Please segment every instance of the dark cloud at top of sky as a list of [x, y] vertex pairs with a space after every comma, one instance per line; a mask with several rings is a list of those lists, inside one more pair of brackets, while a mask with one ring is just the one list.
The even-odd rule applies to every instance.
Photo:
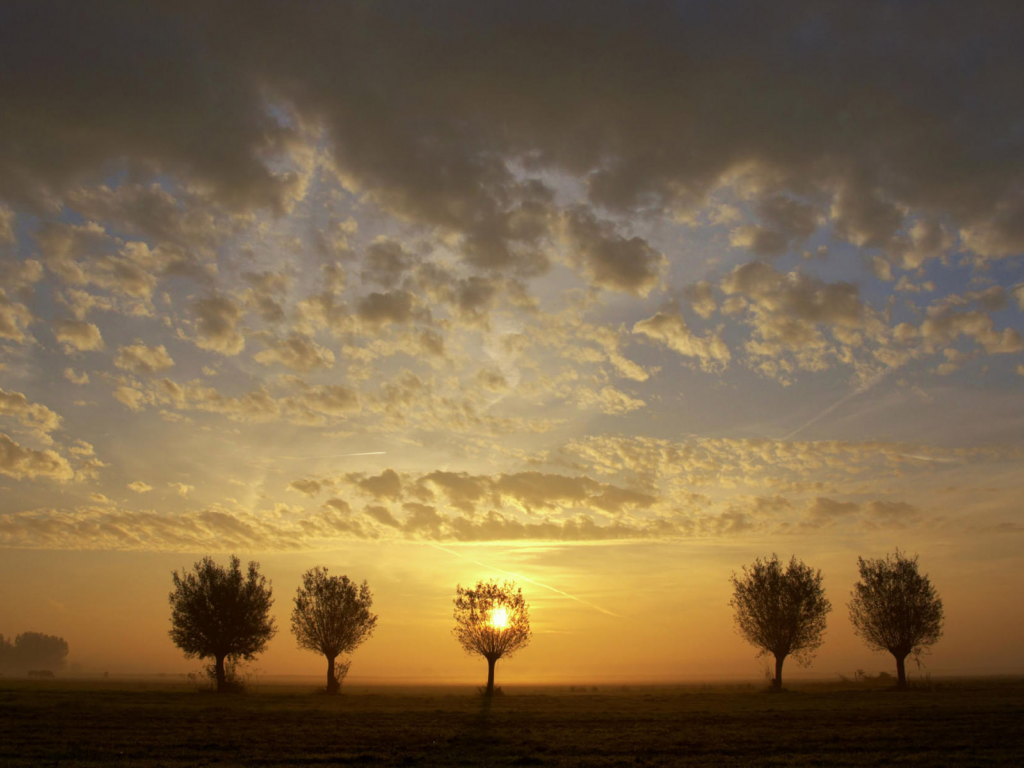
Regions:
[[526, 178], [542, 170], [568, 173], [585, 180], [590, 203], [611, 212], [687, 210], [731, 173], [751, 173], [758, 197], [788, 193], [821, 206], [838, 196], [836, 229], [858, 244], [880, 242], [906, 210], [942, 216], [962, 230], [976, 253], [992, 257], [1021, 250], [1024, 89], [1023, 9], [1015, 2], [588, 3], [586, 7], [536, 2], [323, 3], [319, 2], [90, 3], [6, 2], [0, 12], [0, 136], [0, 196], [18, 204], [54, 205], [74, 183], [122, 174], [141, 180], [170, 176], [207, 191], [227, 206], [286, 208], [297, 180], [269, 160], [289, 146], [303, 126], [323, 126], [340, 171], [385, 208], [404, 218], [464, 235], [465, 256], [476, 266], [538, 270], [536, 239], [549, 223], [551, 199]]

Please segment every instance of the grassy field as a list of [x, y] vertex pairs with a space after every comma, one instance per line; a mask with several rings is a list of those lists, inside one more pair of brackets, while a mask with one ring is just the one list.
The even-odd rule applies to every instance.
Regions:
[[315, 694], [308, 688], [261, 685], [256, 693], [219, 697], [176, 684], [0, 680], [0, 766], [198, 765], [307, 766], [349, 764], [496, 765], [898, 765], [947, 766], [1024, 764], [1024, 680], [949, 681], [902, 693], [874, 686], [807, 684], [781, 694], [769, 694], [753, 686], [728, 686], [584, 689], [552, 688], [514, 689], [486, 704], [472, 689], [351, 689], [336, 698]]

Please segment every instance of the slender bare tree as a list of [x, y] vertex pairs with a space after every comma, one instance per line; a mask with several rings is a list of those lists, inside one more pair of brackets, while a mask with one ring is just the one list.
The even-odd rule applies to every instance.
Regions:
[[821, 573], [793, 557], [785, 570], [774, 553], [770, 559], [757, 558], [751, 566], [744, 566], [742, 575], [733, 574], [731, 578], [735, 594], [730, 603], [735, 609], [735, 620], [739, 633], [759, 650], [758, 656], [769, 654], [775, 657], [775, 675], [772, 681], [772, 690], [781, 691], [783, 662], [791, 654], [800, 665], [807, 666], [822, 643], [826, 624], [826, 617], [832, 606], [823, 593]]
[[[342, 654], [351, 652], [373, 634], [378, 617], [371, 613], [372, 596], [366, 581], [358, 586], [346, 576], [329, 576], [326, 567], [316, 567], [303, 574], [303, 583], [297, 590], [291, 622], [299, 647], [323, 654], [327, 660], [327, 693], [334, 694], [340, 690], [340, 681], [336, 673], [336, 659]], [[347, 673], [348, 662], [342, 665], [343, 673]]]
[[512, 582], [481, 581], [472, 589], [458, 587], [454, 603], [454, 616], [456, 624], [453, 633], [466, 652], [472, 655], [481, 655], [488, 661], [488, 677], [485, 695], [490, 696], [494, 694], [494, 674], [496, 662], [500, 659], [509, 657], [528, 645], [531, 635], [529, 620], [529, 607], [522, 594], [521, 589]]
[[894, 555], [886, 555], [885, 559], [857, 560], [861, 579], [854, 587], [848, 609], [856, 632], [874, 650], [887, 651], [894, 656], [897, 668], [897, 687], [907, 688], [905, 658], [912, 653], [917, 657], [941, 637], [944, 614], [942, 601], [927, 575], [918, 573], [918, 557], [908, 558], [898, 548]]
[[259, 563], [249, 562], [247, 575], [243, 576], [238, 557], [231, 555], [229, 568], [220, 567], [209, 556], [194, 564], [192, 572], [172, 573], [174, 589], [168, 597], [172, 610], [170, 636], [174, 643], [185, 652], [186, 657], [213, 658], [218, 693], [229, 689], [224, 662], [227, 657], [251, 659], [264, 650], [267, 643], [276, 633], [274, 622], [268, 613], [273, 602], [271, 585], [259, 572]]

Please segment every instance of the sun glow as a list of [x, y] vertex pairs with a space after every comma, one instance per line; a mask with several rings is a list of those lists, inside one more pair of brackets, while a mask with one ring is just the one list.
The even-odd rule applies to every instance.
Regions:
[[498, 630], [506, 629], [509, 624], [509, 618], [507, 609], [504, 607], [497, 607], [491, 611], [490, 622], [491, 626]]

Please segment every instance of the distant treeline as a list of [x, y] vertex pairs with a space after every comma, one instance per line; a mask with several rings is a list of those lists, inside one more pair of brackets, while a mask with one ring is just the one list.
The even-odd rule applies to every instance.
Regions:
[[[226, 568], [205, 557], [188, 570], [172, 573], [174, 589], [168, 596], [172, 610], [170, 637], [188, 658], [214, 659], [207, 672], [219, 692], [241, 689], [233, 671], [239, 659], [252, 660], [278, 632], [270, 613], [274, 591], [254, 560], [243, 574], [240, 559], [232, 555]], [[822, 573], [793, 556], [787, 565], [774, 554], [769, 558], [759, 558], [731, 577], [736, 626], [739, 634], [756, 647], [758, 656], [774, 656], [774, 672], [766, 670], [773, 690], [782, 690], [782, 669], [787, 656], [806, 666], [822, 644], [831, 603], [824, 594]], [[927, 575], [919, 573], [917, 556], [909, 557], [898, 549], [894, 554], [872, 559], [857, 558], [861, 580], [855, 584], [847, 608], [855, 632], [874, 650], [892, 653], [896, 666], [898, 687], [907, 688], [906, 660], [909, 655], [918, 660], [941, 637], [944, 618], [943, 603]], [[345, 576], [330, 576], [323, 566], [306, 571], [295, 595], [291, 627], [300, 648], [322, 654], [327, 660], [327, 693], [337, 693], [351, 662], [340, 657], [350, 653], [373, 633], [378, 617], [370, 612], [373, 597], [365, 580], [360, 586]], [[485, 695], [494, 695], [495, 662], [524, 648], [531, 639], [529, 607], [515, 582], [479, 581], [474, 588], [456, 587], [453, 634], [467, 654], [484, 656], [489, 666]]]
[[26, 632], [16, 636], [12, 642], [0, 635], [0, 672], [7, 674], [22, 674], [32, 671], [44, 671], [57, 672], [65, 666], [69, 650], [68, 643], [61, 637], [35, 632]]

